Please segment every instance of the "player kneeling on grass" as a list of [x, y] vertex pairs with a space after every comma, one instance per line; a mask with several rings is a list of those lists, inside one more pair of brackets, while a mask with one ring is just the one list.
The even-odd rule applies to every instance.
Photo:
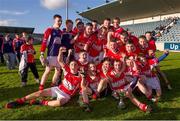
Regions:
[[146, 70], [146, 66], [144, 66], [138, 61], [138, 57], [136, 61], [133, 56], [130, 56], [126, 58], [126, 67], [124, 72], [126, 79], [130, 82], [137, 81], [137, 83], [135, 87], [134, 86], [134, 90], [136, 88], [138, 88], [140, 92], [142, 92], [150, 101], [152, 98], [151, 93], [152, 93], [147, 87], [145, 82], [146, 80], [146, 76], [143, 74], [141, 73], [145, 71], [143, 70]]
[[144, 71], [142, 71], [145, 76], [146, 76], [146, 80], [145, 82], [147, 86], [147, 87], [152, 95], [152, 93], [153, 88], [156, 92], [156, 96], [157, 97], [153, 98], [152, 99], [153, 102], [157, 102], [160, 98], [162, 91], [161, 93], [161, 88], [159, 79], [154, 71], [150, 69], [150, 66], [147, 61], [145, 57], [141, 56], [140, 55], [139, 59], [142, 65], [143, 65], [145, 69], [142, 70]]
[[111, 79], [110, 80], [112, 90], [118, 93], [120, 97], [120, 101], [119, 104], [120, 108], [125, 108], [125, 106], [122, 100], [123, 98], [123, 96], [125, 96], [129, 98], [133, 104], [140, 108], [140, 110], [145, 111], [143, 112], [147, 112], [151, 111], [151, 107], [143, 103], [141, 103], [137, 98], [136, 99], [132, 93], [132, 91], [135, 86], [137, 82], [137, 80], [133, 81], [134, 82], [129, 82], [125, 77], [124, 73], [124, 69], [123, 65], [124, 65], [121, 61], [117, 60], [115, 60], [114, 63], [114, 68], [108, 73], [110, 74], [108, 74]]
[[[63, 53], [66, 52], [66, 49], [61, 47], [59, 51], [58, 60], [59, 63], [63, 69], [64, 77], [63, 81], [61, 82], [63, 83], [58, 86], [49, 88], [39, 91], [33, 93], [22, 98], [15, 100], [17, 101], [10, 102], [6, 104], [6, 108], [13, 108], [17, 106], [22, 105], [27, 101], [30, 101], [30, 104], [34, 104], [45, 105], [54, 107], [59, 106], [61, 106], [68, 102], [71, 98], [78, 90], [83, 83], [83, 76], [78, 73], [78, 65], [76, 61], [71, 61], [69, 65], [64, 64], [63, 57]], [[57, 97], [57, 100], [48, 101], [46, 100], [40, 100], [42, 101], [35, 100], [36, 98], [43, 97], [49, 97], [49, 96], [53, 97]]]
[[85, 79], [86, 79], [86, 84], [85, 84], [86, 86], [82, 88], [82, 92], [83, 102], [87, 102], [85, 103], [89, 104], [89, 97], [96, 100], [100, 95], [100, 94], [107, 86], [107, 81], [104, 81], [106, 80], [100, 78], [98, 73], [97, 72], [96, 65], [94, 63], [90, 63], [88, 66], [88, 71], [87, 75]]

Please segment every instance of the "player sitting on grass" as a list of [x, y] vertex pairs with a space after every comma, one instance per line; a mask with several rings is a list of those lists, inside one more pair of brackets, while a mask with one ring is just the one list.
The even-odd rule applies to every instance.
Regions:
[[28, 74], [28, 69], [30, 68], [32, 73], [33, 73], [34, 76], [37, 83], [40, 83], [39, 79], [39, 75], [37, 70], [35, 61], [34, 56], [36, 53], [36, 52], [33, 46], [33, 40], [34, 40], [30, 35], [26, 40], [25, 39], [26, 43], [22, 45], [20, 51], [22, 55], [19, 66], [19, 70], [21, 77], [22, 86], [26, 86]]
[[147, 104], [141, 103], [137, 98], [136, 99], [132, 93], [132, 91], [135, 86], [137, 82], [136, 80], [130, 83], [125, 77], [124, 72], [123, 74], [124, 70], [123, 64], [124, 65], [121, 61], [117, 60], [114, 61], [114, 66], [113, 70], [109, 72], [109, 77], [111, 77], [110, 81], [111, 83], [112, 90], [118, 93], [121, 98], [120, 97], [120, 101], [119, 104], [120, 108], [124, 108], [125, 106], [123, 102], [122, 101], [123, 96], [125, 96], [129, 98], [133, 104], [140, 108], [140, 110], [145, 111], [143, 112], [147, 112], [151, 111], [151, 110], [150, 106], [146, 105]]
[[134, 60], [133, 56], [129, 56], [131, 57], [127, 57], [126, 60], [126, 67], [124, 72], [126, 79], [130, 82], [138, 81], [137, 82], [137, 83], [135, 87], [134, 86], [134, 90], [136, 87], [149, 99], [153, 98], [152, 97], [150, 92], [147, 87], [145, 83], [146, 78], [145, 75], [142, 75], [141, 72], [139, 65], [139, 62], [136, 60]]
[[94, 63], [90, 63], [88, 67], [88, 73], [86, 79], [86, 84], [87, 82], [86, 86], [87, 85], [85, 89], [84, 87], [84, 92], [86, 92], [85, 96], [86, 96], [84, 99], [87, 100], [87, 98], [86, 93], [88, 95], [91, 95], [93, 99], [97, 99], [97, 98], [100, 94], [107, 86], [107, 81], [104, 80], [100, 78], [99, 74], [97, 72], [96, 65]]
[[[49, 88], [39, 91], [35, 92], [17, 100], [12, 102], [7, 103], [5, 107], [8, 108], [14, 108], [21, 105], [25, 104], [26, 101], [30, 101], [30, 104], [34, 104], [50, 106], [54, 107], [61, 106], [68, 102], [71, 98], [78, 90], [81, 87], [79, 86], [83, 86], [83, 81], [82, 81], [84, 77], [83, 75], [78, 73], [78, 65], [76, 61], [71, 61], [69, 65], [69, 66], [64, 63], [63, 58], [63, 53], [66, 52], [66, 49], [62, 47], [59, 50], [58, 61], [61, 66], [63, 70], [64, 75], [64, 79], [62, 80], [62, 84], [61, 84], [58, 86]], [[43, 97], [58, 97], [56, 98], [58, 99], [49, 101], [47, 100], [36, 100], [36, 98]]]
[[152, 94], [152, 89], [155, 89], [156, 93], [156, 97], [154, 98], [152, 98], [153, 103], [154, 102], [156, 102], [160, 99], [161, 93], [161, 88], [159, 79], [156, 74], [153, 70], [151, 70], [150, 66], [146, 59], [146, 57], [141, 56], [137, 57], [139, 58], [141, 65], [141, 73], [146, 76], [146, 80], [145, 82], [151, 94]]
[[166, 76], [165, 73], [164, 73], [160, 70], [160, 66], [159, 65], [160, 61], [164, 60], [169, 54], [169, 51], [165, 50], [163, 55], [158, 58], [155, 56], [155, 54], [154, 50], [150, 49], [148, 51], [148, 56], [147, 57], [149, 65], [150, 63], [151, 69], [155, 68], [159, 75], [160, 76], [162, 77], [165, 82], [168, 89], [171, 90], [172, 88], [170, 84], [170, 82]]

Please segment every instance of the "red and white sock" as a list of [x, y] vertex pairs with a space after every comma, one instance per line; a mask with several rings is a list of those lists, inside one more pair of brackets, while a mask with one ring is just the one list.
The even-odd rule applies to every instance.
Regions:
[[145, 113], [147, 109], [147, 105], [142, 103], [140, 103], [138, 107], [140, 108], [140, 110], [144, 111]]
[[15, 100], [20, 104], [24, 104], [26, 100], [26, 98], [25, 97]]
[[39, 89], [40, 90], [44, 90], [44, 85], [40, 84]]
[[41, 105], [43, 105], [47, 106], [49, 101], [45, 100], [42, 100], [41, 103]]

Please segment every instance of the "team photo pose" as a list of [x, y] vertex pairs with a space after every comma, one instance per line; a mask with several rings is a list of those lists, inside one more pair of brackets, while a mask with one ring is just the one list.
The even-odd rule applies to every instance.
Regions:
[[[21, 98], [17, 99], [16, 101], [10, 102], [6, 104], [6, 108], [14, 108], [18, 106], [24, 105], [28, 100], [31, 105], [44, 105], [54, 107], [61, 106], [68, 102], [77, 92], [83, 83], [84, 77], [83, 75], [79, 73], [78, 68], [78, 64], [76, 61], [72, 61], [68, 64], [70, 65], [65, 64], [63, 58], [63, 53], [67, 51], [66, 50], [65, 48], [60, 48], [58, 57], [58, 61], [61, 66], [63, 70], [64, 75], [64, 79], [63, 79], [61, 84], [58, 86], [53, 87], [38, 91]], [[56, 100], [50, 100], [52, 101], [44, 100], [35, 100], [40, 97], [56, 97]]]

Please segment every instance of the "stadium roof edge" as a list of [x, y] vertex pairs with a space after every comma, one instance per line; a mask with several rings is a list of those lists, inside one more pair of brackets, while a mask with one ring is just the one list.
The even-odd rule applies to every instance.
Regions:
[[8, 26], [0, 26], [0, 33], [19, 33], [26, 32], [28, 34], [32, 34], [33, 33], [35, 28], [29, 27], [22, 27]]
[[104, 20], [103, 19], [107, 17], [112, 18], [119, 16], [121, 19], [121, 21], [126, 21], [151, 17], [162, 15], [166, 15], [180, 12], [180, 1], [178, 0], [148, 0], [150, 1], [144, 0], [121, 0], [122, 3], [120, 3], [120, 0], [115, 0], [109, 3], [103, 4], [99, 6], [92, 8], [83, 12], [79, 13], [79, 15], [90, 20], [97, 20], [99, 24], [100, 23]]
[[105, 3], [101, 5], [93, 7], [89, 9], [85, 10], [84, 11], [79, 13], [79, 15], [85, 12], [91, 11], [92, 10], [103, 6], [106, 5], [110, 4], [119, 0], [114, 0], [108, 3]]

